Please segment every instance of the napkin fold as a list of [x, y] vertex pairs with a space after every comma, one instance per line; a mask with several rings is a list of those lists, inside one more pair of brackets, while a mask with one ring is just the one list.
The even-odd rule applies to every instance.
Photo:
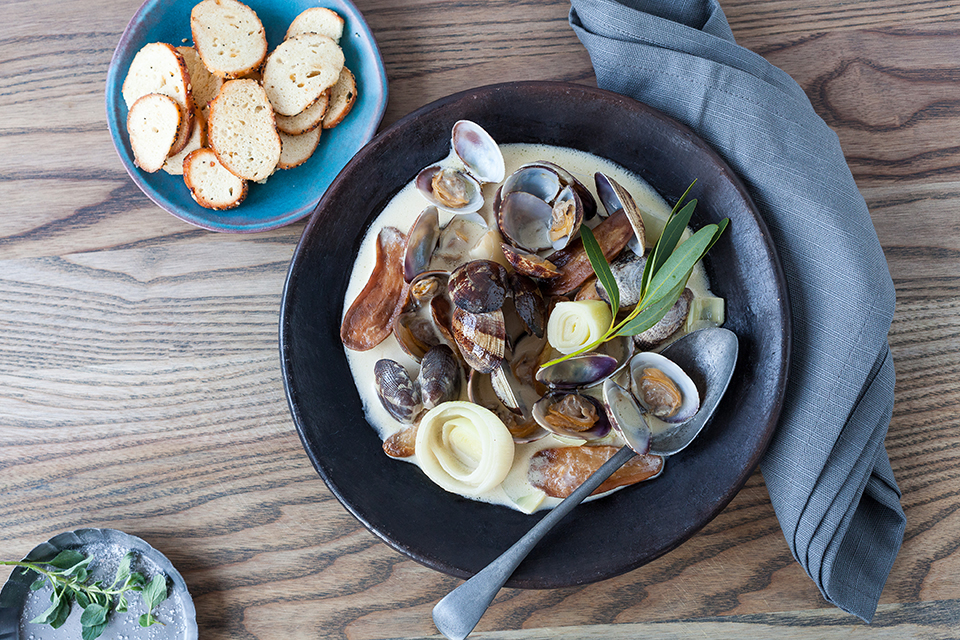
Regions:
[[715, 0], [572, 0], [569, 22], [590, 54], [600, 87], [634, 97], [688, 125], [707, 141], [741, 177], [770, 229], [786, 275], [793, 327], [792, 358], [782, 416], [760, 466], [777, 516], [792, 552], [829, 602], [870, 622], [902, 540], [906, 522], [884, 442], [893, 407], [894, 370], [887, 339], [896, 298], [888, 268], [865, 202], [846, 163], [837, 136], [816, 113], [800, 86], [786, 73], [736, 43], [724, 13]]

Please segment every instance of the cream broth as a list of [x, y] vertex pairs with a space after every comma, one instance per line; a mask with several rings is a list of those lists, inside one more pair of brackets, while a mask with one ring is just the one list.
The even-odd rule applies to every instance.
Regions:
[[[544, 160], [560, 165], [575, 176], [596, 196], [593, 174], [599, 170], [612, 177], [629, 191], [643, 211], [648, 246], [654, 245], [672, 208], [646, 182], [612, 162], [584, 152], [551, 146], [519, 144], [500, 144], [508, 175], [525, 163]], [[362, 401], [367, 420], [383, 440], [404, 426], [390, 415], [381, 404], [375, 390], [373, 372], [375, 363], [382, 358], [390, 358], [403, 365], [414, 379], [420, 366], [403, 352], [392, 333], [385, 341], [373, 349], [363, 352], [346, 349], [348, 361]], [[356, 299], [373, 271], [378, 233], [383, 227], [392, 226], [406, 233], [422, 210], [428, 205], [412, 183], [404, 187], [387, 205], [371, 226], [363, 240], [353, 269], [345, 297], [344, 310]], [[516, 445], [513, 467], [505, 480], [495, 489], [470, 498], [504, 505], [525, 512], [531, 512], [556, 505], [560, 500], [546, 495], [528, 482], [527, 475], [530, 459], [538, 450], [571, 444], [550, 436], [536, 442]], [[698, 263], [687, 285], [697, 298], [712, 296], [703, 267]], [[493, 230], [497, 230], [491, 202], [498, 185], [489, 184], [484, 187], [485, 203], [480, 212]], [[494, 255], [475, 255], [471, 258], [489, 258], [507, 265], [499, 249], [499, 235], [492, 236], [483, 246], [496, 248]], [[617, 445], [623, 444], [612, 431], [602, 443]], [[440, 225], [446, 224], [454, 215], [441, 211]], [[419, 464], [415, 456], [403, 460]], [[466, 399], [466, 386], [464, 382], [461, 399]], [[385, 454], [384, 464], [394, 463]], [[590, 225], [599, 221], [596, 217]]]

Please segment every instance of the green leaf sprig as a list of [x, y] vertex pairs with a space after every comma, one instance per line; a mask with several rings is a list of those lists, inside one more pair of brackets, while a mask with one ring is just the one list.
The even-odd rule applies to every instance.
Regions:
[[111, 612], [122, 613], [128, 611], [129, 603], [127, 597], [128, 592], [139, 592], [148, 612], [140, 616], [139, 623], [142, 628], [162, 623], [153, 616], [153, 609], [167, 598], [166, 576], [157, 573], [149, 583], [142, 573], [131, 571], [132, 553], [126, 554], [120, 562], [113, 583], [108, 586], [99, 581], [90, 582], [91, 574], [89, 566], [93, 558], [75, 550], [63, 550], [53, 560], [40, 562], [16, 561], [0, 561], [0, 565], [23, 567], [37, 573], [38, 577], [31, 585], [31, 590], [40, 590], [48, 581], [52, 588], [50, 608], [29, 622], [39, 624], [48, 624], [57, 629], [66, 622], [75, 601], [83, 610], [80, 621], [82, 640], [93, 640], [103, 633]]
[[547, 367], [578, 355], [594, 350], [602, 344], [619, 336], [635, 336], [652, 327], [663, 318], [674, 305], [682, 293], [694, 267], [717, 241], [729, 223], [729, 219], [724, 219], [718, 224], [706, 225], [682, 243], [678, 244], [691, 218], [697, 203], [696, 199], [683, 203], [696, 181], [693, 182], [674, 206], [659, 239], [647, 258], [642, 276], [639, 302], [623, 320], [617, 320], [620, 308], [620, 292], [612, 271], [592, 231], [587, 226], [581, 227], [581, 236], [585, 252], [610, 301], [612, 316], [610, 328], [600, 338], [576, 351], [546, 363], [542, 367]]

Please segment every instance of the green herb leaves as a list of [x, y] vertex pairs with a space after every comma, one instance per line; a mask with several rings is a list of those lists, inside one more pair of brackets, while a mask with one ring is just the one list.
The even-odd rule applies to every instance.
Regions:
[[48, 624], [55, 628], [60, 627], [66, 622], [74, 601], [84, 610], [80, 619], [82, 640], [93, 640], [102, 634], [106, 626], [111, 612], [125, 613], [130, 605], [126, 595], [131, 591], [140, 593], [147, 612], [139, 617], [140, 627], [148, 627], [154, 624], [162, 624], [153, 617], [153, 610], [167, 598], [167, 587], [166, 576], [158, 574], [148, 583], [142, 573], [131, 571], [133, 553], [126, 554], [119, 564], [112, 584], [108, 587], [98, 580], [88, 584], [90, 577], [89, 566], [94, 558], [74, 550], [64, 550], [49, 562], [3, 561], [0, 565], [24, 567], [38, 574], [38, 578], [31, 584], [31, 590], [40, 590], [48, 581], [52, 587], [50, 608], [30, 622], [40, 624]]
[[648, 254], [641, 281], [639, 302], [625, 318], [618, 321], [620, 298], [619, 288], [609, 265], [591, 230], [585, 226], [580, 229], [583, 247], [599, 282], [603, 287], [611, 303], [612, 317], [611, 325], [602, 338], [573, 353], [546, 363], [545, 367], [594, 349], [601, 344], [618, 336], [634, 336], [646, 331], [659, 322], [674, 305], [682, 293], [694, 267], [712, 247], [728, 225], [729, 219], [724, 219], [718, 224], [706, 225], [680, 243], [697, 204], [697, 199], [683, 204], [695, 181], [681, 197], [673, 209], [655, 246]]

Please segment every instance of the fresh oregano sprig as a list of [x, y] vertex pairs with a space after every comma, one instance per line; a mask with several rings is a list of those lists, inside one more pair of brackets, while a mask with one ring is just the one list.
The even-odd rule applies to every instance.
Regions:
[[635, 336], [654, 326], [672, 308], [683, 291], [694, 267], [717, 241], [729, 223], [729, 219], [724, 219], [718, 224], [706, 225], [681, 244], [679, 242], [691, 218], [697, 203], [695, 199], [684, 205], [684, 200], [693, 186], [694, 180], [675, 205], [656, 244], [648, 256], [642, 276], [639, 302], [623, 320], [618, 321], [620, 298], [619, 288], [609, 265], [592, 231], [585, 226], [581, 228], [581, 236], [585, 252], [598, 279], [610, 299], [612, 318], [610, 327], [600, 338], [576, 351], [546, 363], [542, 366], [547, 367], [595, 349], [605, 342], [619, 336]]
[[120, 562], [113, 583], [107, 586], [100, 581], [90, 582], [91, 573], [89, 567], [93, 559], [76, 550], [65, 550], [49, 561], [0, 561], [0, 565], [23, 567], [38, 574], [38, 578], [31, 584], [31, 590], [40, 590], [48, 581], [52, 588], [50, 599], [52, 605], [44, 612], [29, 622], [39, 624], [48, 624], [55, 628], [63, 626], [75, 601], [83, 610], [80, 621], [82, 640], [93, 640], [101, 635], [112, 612], [122, 613], [127, 611], [129, 606], [127, 596], [128, 592], [139, 592], [147, 610], [139, 619], [140, 627], [163, 624], [153, 616], [153, 609], [167, 598], [166, 576], [158, 573], [149, 583], [140, 572], [131, 571], [132, 552], [125, 555]]

